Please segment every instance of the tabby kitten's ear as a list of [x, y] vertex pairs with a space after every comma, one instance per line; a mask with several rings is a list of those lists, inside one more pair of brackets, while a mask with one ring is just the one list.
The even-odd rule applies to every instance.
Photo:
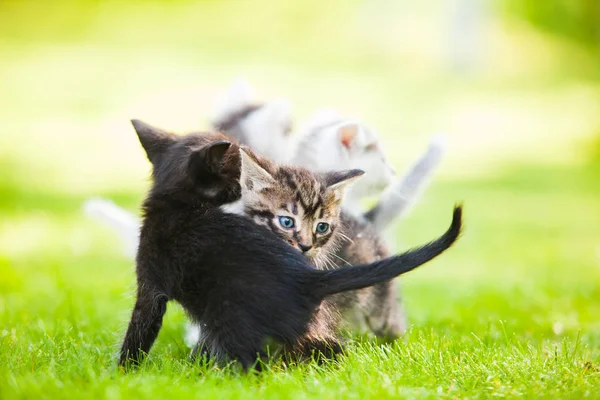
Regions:
[[152, 126], [140, 120], [132, 119], [131, 122], [146, 153], [149, 160], [152, 164], [156, 163], [159, 156], [166, 151], [167, 148], [177, 140], [177, 136], [176, 135], [161, 129]]
[[188, 171], [192, 177], [199, 178], [207, 174], [214, 175], [220, 175], [224, 166], [224, 159], [227, 152], [231, 145], [231, 142], [227, 141], [217, 141], [207, 145], [200, 149], [195, 151], [191, 154], [188, 166]]
[[364, 171], [357, 169], [351, 169], [353, 170], [348, 170], [332, 172], [326, 173], [324, 177], [327, 187], [327, 191], [333, 194], [337, 202], [342, 200], [346, 190], [350, 184], [354, 183], [358, 179], [364, 174]]
[[265, 188], [273, 186], [276, 184], [274, 179], [271, 174], [258, 164], [244, 149], [240, 149], [241, 164], [240, 183], [243, 192], [257, 192]]

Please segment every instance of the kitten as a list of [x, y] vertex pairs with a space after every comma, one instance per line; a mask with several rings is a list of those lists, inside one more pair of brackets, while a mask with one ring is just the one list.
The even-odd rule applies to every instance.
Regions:
[[[136, 302], [120, 354], [119, 365], [139, 362], [143, 353], [148, 353], [159, 332], [168, 301], [175, 300], [182, 305], [190, 317], [202, 326], [202, 340], [205, 352], [219, 362], [235, 359], [246, 369], [253, 365], [258, 356], [265, 357], [264, 345], [268, 341], [276, 341], [293, 353], [309, 354], [313, 351], [338, 353], [342, 346], [326, 325], [318, 322], [319, 308], [328, 305], [322, 300], [336, 293], [368, 287], [409, 271], [439, 255], [455, 242], [460, 233], [462, 209], [455, 206], [451, 227], [433, 242], [400, 255], [369, 264], [327, 271], [314, 269], [301, 254], [264, 227], [244, 217], [223, 213], [218, 207], [236, 200], [240, 195], [239, 157], [236, 161], [237, 147], [217, 135], [190, 135], [179, 137], [151, 127], [138, 121], [132, 121], [153, 168], [153, 185], [143, 206], [144, 214], [136, 265], [138, 288]], [[359, 175], [360, 171], [353, 170], [340, 173], [331, 173], [318, 178], [323, 189], [322, 204], [341, 201], [345, 182]]]
[[[222, 207], [223, 211], [248, 216], [256, 223], [266, 227], [308, 257], [318, 269], [339, 268], [371, 262], [390, 256], [389, 251], [373, 227], [341, 211], [338, 203], [325, 204], [319, 201], [319, 194], [323, 189], [308, 171], [303, 168], [291, 166], [277, 166], [265, 159], [244, 157], [240, 182], [242, 197], [237, 201]], [[404, 311], [397, 297], [399, 292], [396, 281], [392, 280], [355, 292], [350, 292], [335, 296], [333, 302], [337, 310], [343, 313], [348, 327], [363, 331], [368, 328], [378, 336], [388, 339], [394, 339], [404, 334], [407, 325]], [[192, 330], [187, 333], [188, 339], [198, 335]]]

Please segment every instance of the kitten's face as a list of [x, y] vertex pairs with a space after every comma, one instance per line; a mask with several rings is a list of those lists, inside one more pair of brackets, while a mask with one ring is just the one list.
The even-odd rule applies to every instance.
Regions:
[[374, 132], [363, 125], [359, 124], [346, 124], [338, 128], [337, 134], [342, 147], [342, 153], [346, 155], [349, 167], [363, 170], [367, 173], [365, 178], [352, 187], [352, 191], [360, 195], [361, 197], [378, 193], [391, 183], [395, 174], [393, 169], [388, 162], [378, 137]]
[[342, 169], [360, 169], [366, 172], [365, 177], [351, 187], [348, 195], [357, 200], [365, 196], [377, 194], [390, 184], [395, 174], [393, 169], [387, 160], [377, 135], [362, 124], [345, 121], [337, 121], [313, 129], [312, 133], [308, 135], [297, 149], [298, 153], [295, 157], [295, 161], [302, 165], [309, 166], [312, 170], [319, 171]]
[[345, 189], [353, 181], [362, 175], [362, 171], [356, 170], [316, 175], [302, 168], [283, 166], [275, 166], [253, 157], [242, 151], [242, 163], [240, 181], [242, 195], [240, 202], [228, 209], [249, 216], [256, 223], [265, 226], [291, 245], [303, 253], [316, 263], [324, 262], [335, 245], [337, 231], [339, 227], [339, 216]]

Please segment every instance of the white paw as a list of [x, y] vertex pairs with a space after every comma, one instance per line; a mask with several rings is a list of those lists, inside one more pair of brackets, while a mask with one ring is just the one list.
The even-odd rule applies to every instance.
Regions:
[[194, 324], [188, 322], [187, 324], [186, 322], [186, 329], [184, 339], [184, 341], [187, 347], [192, 348], [199, 342], [200, 338], [200, 328], [198, 325]]

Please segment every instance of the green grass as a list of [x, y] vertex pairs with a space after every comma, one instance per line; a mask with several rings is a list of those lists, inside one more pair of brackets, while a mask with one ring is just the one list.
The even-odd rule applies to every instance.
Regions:
[[[133, 276], [131, 262], [119, 256], [116, 241], [105, 231], [82, 219], [76, 208], [79, 199], [67, 196], [63, 201], [74, 206], [72, 212], [66, 212], [61, 201], [48, 201], [46, 212], [13, 213], [2, 233], [0, 268], [2, 273], [0, 305], [2, 327], [0, 345], [0, 398], [58, 397], [63, 398], [104, 397], [108, 398], [201, 396], [205, 398], [242, 398], [258, 396], [269, 398], [362, 398], [455, 396], [460, 398], [497, 396], [562, 397], [596, 396], [600, 381], [600, 275], [598, 267], [600, 213], [597, 204], [599, 167], [562, 169], [521, 168], [498, 177], [481, 180], [438, 182], [402, 227], [402, 236], [411, 244], [422, 242], [442, 230], [449, 218], [452, 200], [465, 199], [467, 229], [457, 248], [403, 280], [406, 305], [413, 325], [405, 341], [380, 346], [368, 339], [351, 343], [347, 357], [329, 366], [304, 365], [284, 370], [281, 365], [272, 365], [270, 370], [257, 376], [242, 376], [231, 370], [221, 370], [187, 363], [187, 350], [182, 341], [184, 315], [176, 305], [170, 306], [164, 327], [147, 363], [139, 371], [126, 375], [116, 370], [115, 355], [130, 311]], [[123, 204], [137, 202], [138, 193], [131, 193]], [[29, 199], [25, 193], [21, 195], [26, 205]], [[18, 189], [4, 187], [3, 193]]]
[[[598, 141], [600, 86], [590, 75], [596, 68], [583, 53], [511, 21], [491, 21], [488, 26], [488, 65], [473, 77], [451, 75], [439, 61], [436, 46], [442, 12], [430, 1], [418, 6], [399, 5], [387, 14], [354, 2], [277, 2], [262, 0], [232, 7], [226, 2], [89, 2], [64, 0], [51, 4], [29, 0], [7, 3], [0, 11], [0, 238], [0, 399], [33, 398], [360, 398], [517, 397], [573, 398], [600, 397], [600, 173]], [[147, 187], [148, 164], [127, 120], [135, 117], [176, 130], [197, 128], [205, 122], [218, 90], [242, 73], [259, 87], [259, 96], [289, 95], [301, 117], [320, 106], [335, 106], [378, 127], [392, 161], [401, 171], [423, 148], [431, 131], [448, 131], [449, 150], [445, 164], [422, 200], [389, 238], [397, 250], [429, 240], [446, 228], [454, 201], [465, 201], [466, 231], [455, 248], [402, 280], [404, 299], [412, 326], [405, 340], [382, 346], [370, 338], [355, 338], [343, 360], [324, 366], [309, 364], [285, 368], [275, 363], [260, 375], [241, 375], [232, 369], [188, 363], [183, 338], [184, 314], [178, 306], [170, 304], [162, 331], [145, 365], [128, 375], [117, 370], [115, 357], [132, 307], [134, 278], [132, 262], [121, 255], [118, 240], [105, 228], [85, 219], [79, 207], [87, 197], [101, 195], [135, 211]]]

